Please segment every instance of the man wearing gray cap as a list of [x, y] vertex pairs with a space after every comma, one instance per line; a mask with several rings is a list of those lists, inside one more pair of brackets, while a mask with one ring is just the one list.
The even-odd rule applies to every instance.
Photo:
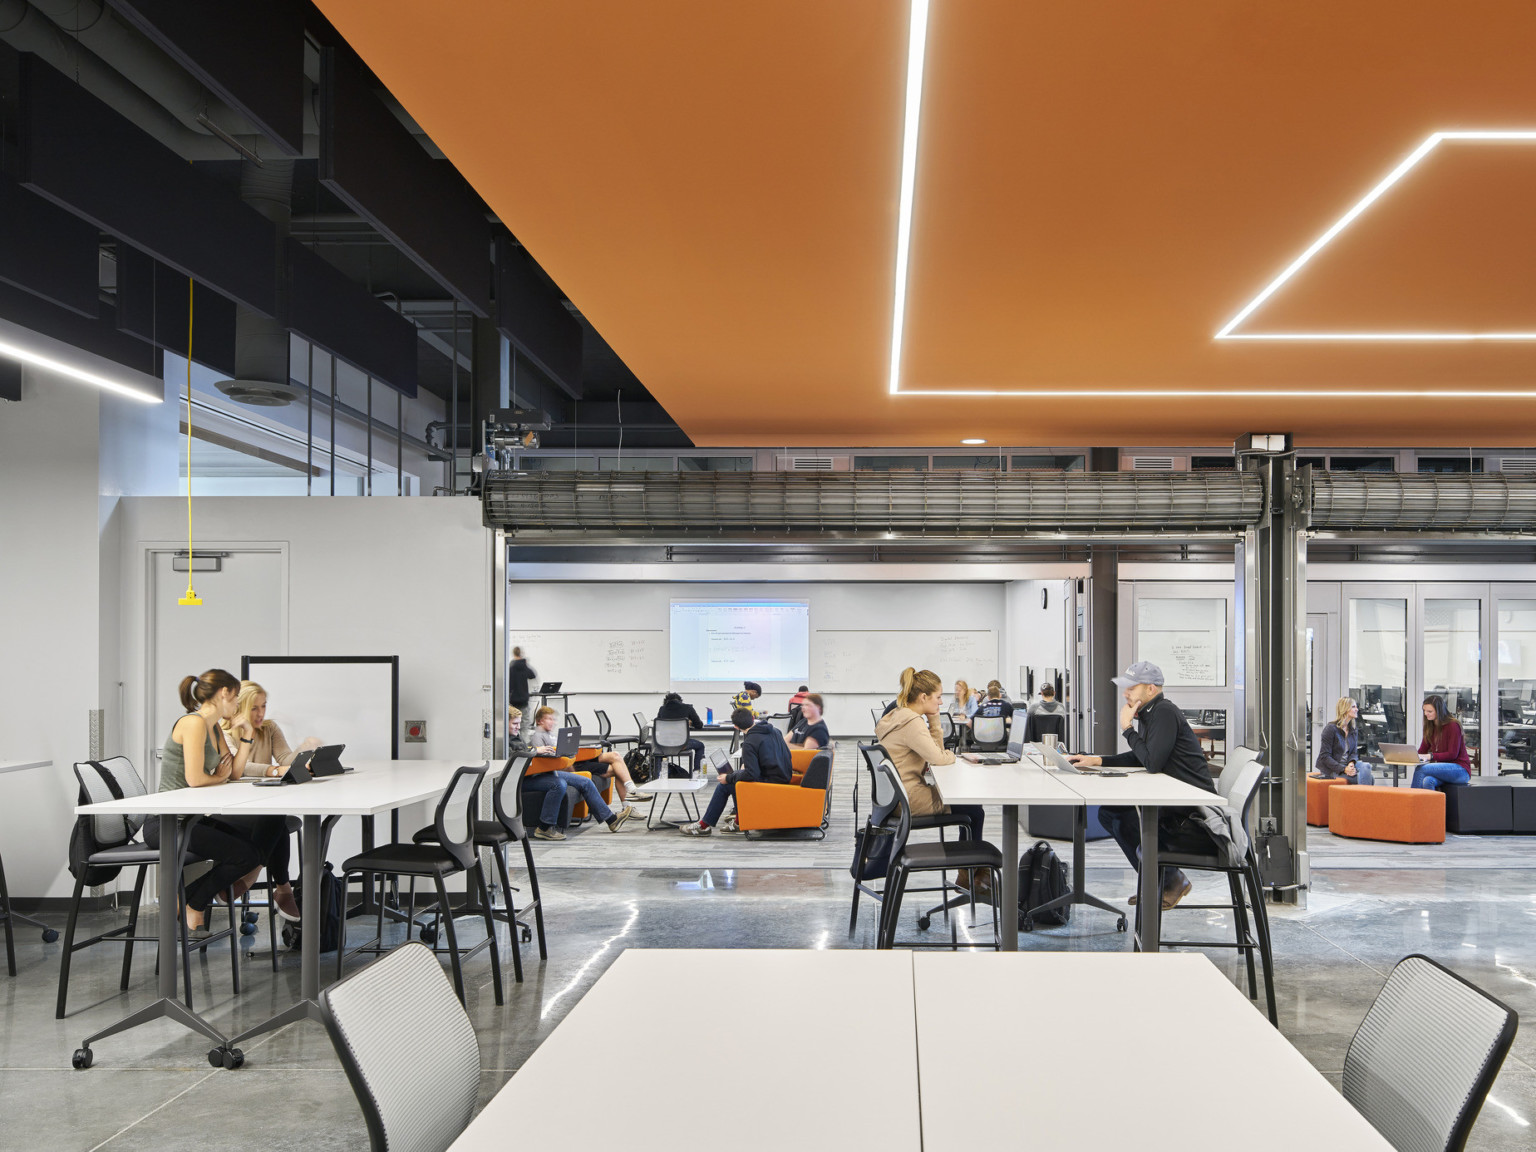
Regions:
[[[1143, 767], [1149, 772], [1167, 774], [1203, 790], [1216, 792], [1203, 750], [1179, 708], [1163, 695], [1164, 675], [1157, 665], [1146, 661], [1134, 663], [1112, 682], [1123, 690], [1124, 703], [1120, 715], [1120, 726], [1130, 751], [1108, 756], [1072, 755], [1072, 761], [1086, 766]], [[1186, 819], [1187, 809], [1163, 808], [1159, 816], [1159, 851], [1208, 852], [1213, 848], [1208, 833]], [[1120, 846], [1133, 866], [1140, 867], [1140, 827], [1138, 813], [1133, 807], [1100, 807], [1099, 821]], [[1180, 869], [1165, 867], [1161, 871], [1162, 908], [1175, 907], [1189, 892], [1192, 884]]]

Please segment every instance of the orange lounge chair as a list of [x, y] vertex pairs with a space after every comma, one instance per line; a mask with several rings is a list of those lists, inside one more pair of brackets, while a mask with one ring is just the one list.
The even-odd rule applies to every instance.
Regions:
[[815, 750], [810, 754], [801, 782], [784, 785], [747, 781], [736, 783], [735, 794], [738, 826], [745, 831], [801, 829], [816, 830], [825, 836], [832, 758], [829, 750]]

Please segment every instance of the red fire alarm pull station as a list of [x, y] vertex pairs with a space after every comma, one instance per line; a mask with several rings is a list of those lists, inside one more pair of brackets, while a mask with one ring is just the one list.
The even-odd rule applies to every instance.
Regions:
[[426, 742], [426, 722], [417, 720], [404, 722], [404, 742]]

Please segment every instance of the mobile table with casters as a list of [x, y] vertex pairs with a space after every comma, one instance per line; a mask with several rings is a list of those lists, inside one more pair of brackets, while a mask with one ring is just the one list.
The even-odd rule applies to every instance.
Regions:
[[[189, 818], [199, 816], [301, 815], [301, 855], [303, 876], [317, 878], [323, 873], [322, 822], [348, 815], [375, 816], [417, 802], [436, 800], [448, 786], [457, 765], [447, 761], [357, 761], [351, 774], [318, 778], [304, 785], [261, 787], [245, 781], [155, 793], [75, 807], [76, 815], [143, 813], [162, 816], [158, 873], [158, 945], [161, 958], [176, 955], [179, 847]], [[157, 1000], [87, 1039], [72, 1057], [75, 1068], [89, 1068], [93, 1062], [93, 1043], [156, 1019], [169, 1018], [216, 1041], [208, 1056], [211, 1064], [233, 1069], [244, 1062], [236, 1043], [301, 1019], [318, 1019], [321, 900], [308, 898], [302, 904], [301, 1000], [289, 1009], [245, 1032], [228, 1038], [176, 999], [178, 964], [162, 962], [159, 967]], [[174, 820], [175, 835], [166, 835], [166, 825]]]

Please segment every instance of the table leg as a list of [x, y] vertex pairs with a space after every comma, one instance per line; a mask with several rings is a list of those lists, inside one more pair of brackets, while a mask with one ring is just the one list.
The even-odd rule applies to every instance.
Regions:
[[1141, 864], [1138, 900], [1140, 915], [1139, 947], [1143, 952], [1155, 952], [1159, 950], [1161, 900], [1161, 889], [1158, 845], [1159, 809], [1149, 805], [1140, 807], [1141, 847]]
[[[228, 1041], [219, 1031], [177, 999], [177, 973], [179, 969], [178, 906], [178, 878], [183, 846], [183, 817], [162, 816], [158, 868], [158, 954], [159, 960], [158, 997], [154, 1002], [87, 1038], [73, 1055], [72, 1062], [76, 1069], [89, 1068], [93, 1062], [92, 1043], [157, 1019], [170, 1019], [213, 1040], [217, 1045], [210, 1057], [228, 1048]], [[239, 947], [239, 937], [231, 937], [231, 947]], [[238, 1066], [225, 1061], [225, 1067]]]
[[1003, 820], [1001, 854], [1003, 859], [1001, 900], [998, 908], [1002, 933], [1002, 951], [1014, 952], [1018, 951], [1018, 873], [1019, 859], [1018, 836], [1019, 805], [1005, 805], [1001, 808]]

